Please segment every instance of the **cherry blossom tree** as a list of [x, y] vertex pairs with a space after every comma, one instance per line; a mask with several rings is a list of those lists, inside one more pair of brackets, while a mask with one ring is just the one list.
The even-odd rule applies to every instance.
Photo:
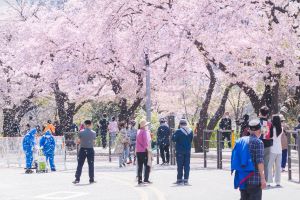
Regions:
[[[9, 22], [1, 23], [0, 44], [0, 64], [1, 68], [0, 72], [1, 78], [0, 94], [1, 92], [0, 104], [2, 108], [4, 121], [3, 126], [4, 136], [13, 136], [12, 127], [14, 123], [19, 124], [22, 118], [28, 111], [32, 110], [35, 106], [32, 100], [43, 91], [42, 82], [42, 78], [40, 73], [41, 69], [41, 65], [36, 62], [35, 52], [28, 49], [22, 42], [25, 39], [30, 40], [28, 29], [26, 22], [17, 21], [13, 24]], [[37, 48], [36, 44], [32, 44], [36, 48]]]
[[[243, 1], [223, 0], [213, 1], [145, 0], [95, 1], [70, 0], [60, 9], [32, 7], [34, 14], [27, 14], [21, 9], [16, 9], [20, 20], [26, 25], [23, 32], [30, 34], [30, 39], [24, 39], [18, 45], [23, 47], [23, 51], [30, 52], [29, 60], [24, 66], [34, 66], [43, 68], [32, 70], [44, 81], [39, 85], [47, 95], [53, 94], [57, 103], [58, 112], [61, 123], [68, 129], [73, 121], [73, 116], [86, 103], [92, 100], [104, 101], [113, 99], [118, 102], [121, 113], [119, 117], [122, 121], [130, 118], [139, 107], [143, 106], [145, 93], [145, 64], [150, 63], [152, 75], [152, 90], [154, 101], [166, 110], [170, 110], [171, 105], [164, 102], [175, 102], [185, 93], [187, 85], [196, 84], [195, 79], [206, 77], [203, 86], [205, 93], [202, 98], [202, 105], [198, 106], [199, 114], [198, 140], [197, 152], [202, 148], [202, 132], [206, 129], [213, 129], [223, 115], [230, 90], [235, 85], [241, 88], [249, 98], [256, 113], [262, 105], [267, 105], [275, 112], [279, 111], [278, 91], [281, 86], [300, 84], [296, 74], [299, 61], [299, 17], [299, 3], [294, 0], [283, 0], [279, 2], [267, 1]], [[213, 117], [209, 119], [213, 98], [217, 98], [219, 105], [215, 107]], [[27, 55], [17, 52], [19, 62]], [[165, 98], [168, 93], [171, 99]], [[181, 84], [187, 80], [189, 84]]]
[[[273, 109], [274, 112], [278, 112], [278, 103], [277, 98], [279, 83], [281, 78], [286, 77], [290, 78], [288, 84], [295, 84], [296, 78], [295, 74], [297, 69], [297, 44], [299, 40], [297, 33], [298, 26], [296, 26], [299, 8], [299, 4], [295, 1], [286, 1], [282, 2], [286, 10], [290, 9], [292, 13], [288, 14], [288, 10], [281, 13], [277, 13], [279, 8], [271, 2], [258, 1], [250, 2], [219, 1], [214, 4], [210, 4], [202, 2], [195, 6], [199, 14], [191, 17], [205, 19], [210, 22], [206, 24], [201, 24], [202, 20], [190, 20], [185, 29], [189, 39], [197, 45], [200, 52], [208, 61], [231, 77], [231, 82], [239, 85], [249, 97], [256, 112], [261, 106], [266, 104]], [[255, 91], [255, 87], [260, 83], [265, 84], [265, 89], [261, 96]], [[280, 18], [283, 23], [277, 22]]]

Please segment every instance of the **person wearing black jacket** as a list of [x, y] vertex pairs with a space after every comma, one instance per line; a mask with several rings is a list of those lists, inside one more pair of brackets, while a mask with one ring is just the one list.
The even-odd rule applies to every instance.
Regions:
[[240, 137], [249, 136], [250, 134], [249, 129], [250, 131], [249, 126], [249, 116], [250, 115], [246, 114], [243, 116], [243, 120], [242, 122], [238, 121], [237, 120], [237, 125], [240, 125], [241, 127], [240, 133]]
[[261, 130], [262, 134], [260, 138], [262, 141], [264, 145], [264, 169], [266, 180], [268, 177], [268, 167], [270, 159], [271, 152], [271, 148], [273, 144], [273, 131], [271, 131], [273, 128], [272, 124], [269, 120], [268, 117], [269, 113], [269, 109], [267, 106], [263, 106], [260, 110], [260, 114]]
[[108, 125], [109, 123], [107, 118], [107, 114], [104, 113], [103, 115], [103, 119], [101, 119], [99, 123], [100, 125], [100, 131], [102, 143], [103, 148], [106, 148], [107, 142], [107, 138], [106, 140], [108, 129]]
[[[231, 148], [231, 136], [232, 124], [229, 114], [229, 112], [225, 112], [225, 114], [223, 118], [222, 117], [221, 121], [219, 125], [219, 128], [224, 131], [225, 131], [227, 132], [223, 132], [222, 135], [222, 142], [221, 145], [223, 150], [224, 148], [224, 143], [225, 139], [227, 139], [228, 147]], [[228, 133], [227, 131], [228, 130]]]
[[157, 140], [160, 151], [160, 153], [162, 160], [162, 165], [169, 164], [170, 153], [169, 149], [170, 143], [170, 130], [164, 118], [163, 118], [161, 119], [160, 120], [160, 125], [157, 131]]

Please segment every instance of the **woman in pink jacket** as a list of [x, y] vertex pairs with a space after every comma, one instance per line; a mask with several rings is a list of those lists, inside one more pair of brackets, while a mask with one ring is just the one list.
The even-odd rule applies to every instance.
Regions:
[[[148, 164], [148, 148], [150, 143], [148, 134], [147, 129], [147, 127], [150, 123], [144, 120], [143, 119], [140, 123], [140, 128], [137, 133], [136, 144], [136, 153], [138, 165], [138, 184], [140, 185], [144, 183], [146, 184], [150, 184], [151, 182], [149, 181], [150, 167]], [[144, 174], [144, 181], [141, 180], [143, 180], [142, 177], [143, 167], [145, 167]]]

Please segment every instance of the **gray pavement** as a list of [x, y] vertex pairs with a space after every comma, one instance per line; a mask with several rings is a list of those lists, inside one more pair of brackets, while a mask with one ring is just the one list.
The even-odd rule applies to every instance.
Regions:
[[[192, 186], [175, 186], [172, 184], [176, 178], [176, 167], [172, 166], [165, 166], [165, 167], [154, 165], [151, 175], [151, 180], [155, 183], [149, 186], [138, 187], [135, 180], [136, 171], [134, 166], [129, 166], [125, 168], [119, 169], [116, 158], [112, 163], [108, 163], [104, 157], [97, 157], [96, 162], [96, 176], [97, 183], [92, 185], [88, 184], [87, 166], [85, 165], [81, 183], [78, 186], [71, 183], [74, 178], [76, 163], [70, 160], [67, 164], [67, 170], [65, 170], [59, 165], [60, 170], [58, 172], [45, 174], [37, 174], [25, 175], [22, 168], [0, 168], [0, 200], [63, 200], [67, 199], [74, 200], [137, 200], [192, 200], [196, 199], [219, 200], [235, 200], [239, 199], [239, 191], [233, 189], [233, 177], [231, 177], [229, 170], [203, 169], [199, 164], [198, 159], [192, 159], [192, 169], [190, 177], [190, 182]], [[283, 188], [274, 188], [263, 191], [263, 200], [279, 200], [284, 199], [295, 200], [299, 200], [300, 196], [300, 184], [289, 182], [287, 180], [286, 174], [283, 174], [282, 181]]]

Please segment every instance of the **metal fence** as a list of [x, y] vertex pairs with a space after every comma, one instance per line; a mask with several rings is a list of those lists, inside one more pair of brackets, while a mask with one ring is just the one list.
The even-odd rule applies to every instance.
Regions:
[[[223, 167], [223, 153], [224, 151], [222, 147], [224, 144], [224, 142], [222, 138], [222, 134], [223, 134], [230, 131], [218, 130], [204, 130], [203, 133], [203, 158], [204, 168], [207, 168], [207, 164], [208, 158], [207, 153], [213, 151], [217, 152], [216, 153], [217, 161], [217, 169], [222, 169]], [[296, 131], [286, 131], [288, 140], [288, 178], [289, 180], [293, 180], [293, 174], [296, 173], [298, 174], [297, 181], [295, 181], [300, 183], [300, 130]], [[231, 141], [232, 147], [234, 147], [236, 135], [232, 130], [231, 135]], [[215, 150], [209, 147], [212, 146], [216, 146], [216, 150]], [[216, 137], [207, 137], [213, 135], [211, 134], [216, 134]]]
[[[213, 151], [211, 147], [210, 149], [210, 146], [216, 146], [217, 168], [218, 169], [222, 169], [223, 167], [223, 149], [225, 146], [225, 144], [223, 138], [223, 134], [226, 133], [230, 133], [230, 142], [232, 147], [234, 146], [235, 140], [235, 135], [234, 131], [230, 130], [204, 130], [203, 133], [203, 153], [204, 153], [203, 157], [204, 161], [203, 160], [204, 166], [204, 168], [207, 168], [207, 157], [208, 159], [207, 153]], [[215, 139], [211, 137], [214, 133], [216, 135]]]
[[[25, 165], [25, 156], [22, 145], [23, 137], [2, 137], [4, 138], [0, 138], [0, 166], [5, 166], [9, 167], [11, 166], [24, 167]], [[63, 164], [65, 167], [66, 157], [65, 140], [63, 136], [55, 136], [54, 138], [56, 143], [55, 154], [55, 159], [56, 163]], [[36, 138], [37, 143], [38, 145], [40, 138], [40, 137]]]
[[[291, 182], [293, 180], [292, 175], [294, 170], [298, 171], [298, 181], [300, 184], [300, 130], [296, 131], [294, 131], [288, 130], [290, 131], [286, 131], [288, 140], [288, 178]], [[293, 159], [292, 152], [292, 150], [296, 150], [298, 155], [297, 157], [298, 157], [297, 159]], [[296, 166], [292, 164], [295, 163], [296, 165]], [[296, 168], [295, 170], [293, 169]], [[294, 161], [296, 162], [293, 162]]]

